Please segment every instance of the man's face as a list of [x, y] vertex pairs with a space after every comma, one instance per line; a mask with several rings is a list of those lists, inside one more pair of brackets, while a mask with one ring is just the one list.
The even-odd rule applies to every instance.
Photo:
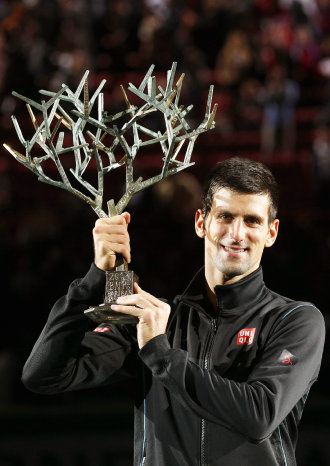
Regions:
[[260, 263], [264, 247], [270, 247], [275, 241], [277, 234], [279, 221], [275, 220], [269, 225], [269, 212], [270, 200], [268, 194], [245, 194], [236, 192], [226, 188], [222, 188], [215, 192], [211, 209], [205, 220], [202, 211], [197, 211], [195, 225], [198, 236], [205, 238], [205, 256], [206, 274], [212, 277], [210, 282], [229, 283], [237, 281], [257, 269]]

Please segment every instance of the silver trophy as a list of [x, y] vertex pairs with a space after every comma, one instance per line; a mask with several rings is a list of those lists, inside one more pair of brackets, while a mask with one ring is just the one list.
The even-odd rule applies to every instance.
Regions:
[[[19, 140], [25, 150], [21, 153], [8, 145], [3, 144], [14, 158], [37, 175], [38, 180], [71, 192], [89, 204], [99, 217], [108, 217], [121, 214], [134, 194], [194, 164], [190, 161], [194, 145], [198, 136], [214, 127], [217, 104], [212, 107], [213, 86], [210, 86], [204, 120], [195, 130], [191, 128], [186, 118], [193, 106], [179, 105], [179, 101], [184, 74], [174, 83], [177, 63], [173, 63], [167, 74], [165, 89], [156, 83], [156, 77], [152, 76], [154, 65], [150, 67], [138, 88], [129, 82], [128, 90], [135, 95], [134, 99], [142, 100], [142, 106], [131, 105], [123, 85], [121, 89], [126, 105], [126, 109], [111, 115], [104, 108], [104, 94], [101, 92], [107, 80], [102, 81], [90, 99], [89, 95], [88, 76], [90, 71], [86, 71], [75, 92], [71, 91], [65, 83], [57, 93], [40, 89], [39, 93], [49, 99], [38, 103], [13, 91], [13, 95], [25, 102], [35, 131], [31, 139], [25, 139], [16, 117], [11, 116]], [[111, 306], [119, 296], [133, 294], [134, 272], [128, 269], [126, 261], [121, 257], [117, 257], [115, 270], [106, 273], [105, 303], [86, 309], [85, 314], [96, 322], [136, 323], [136, 319], [128, 315], [112, 311]], [[141, 177], [134, 179], [133, 163], [143, 147], [159, 143], [162, 155], [163, 167], [159, 174], [146, 179]], [[108, 212], [104, 211], [104, 175], [124, 165], [126, 169], [126, 191], [117, 203], [112, 199], [106, 202]], [[153, 112], [158, 112], [158, 116], [163, 120], [162, 130], [155, 130], [149, 119], [155, 122]], [[55, 164], [58, 172], [57, 180], [49, 176], [49, 163]], [[97, 181], [93, 184], [85, 178], [93, 170], [97, 169]], [[178, 157], [179, 153], [185, 145], [185, 155]], [[97, 101], [97, 110], [93, 107]], [[40, 112], [36, 117], [34, 111]]]

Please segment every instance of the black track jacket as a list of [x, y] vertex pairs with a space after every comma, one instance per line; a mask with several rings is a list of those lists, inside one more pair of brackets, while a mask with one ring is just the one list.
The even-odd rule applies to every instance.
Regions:
[[268, 290], [263, 281], [261, 268], [234, 284], [215, 287], [218, 305], [215, 313], [206, 300], [204, 270], [198, 272], [183, 295], [177, 297], [174, 301], [166, 335], [160, 335], [151, 340], [139, 351], [137, 344], [135, 327], [103, 324], [93, 331], [89, 331], [91, 324], [82, 312], [89, 306], [102, 302], [106, 275], [93, 265], [85, 277], [72, 283], [67, 294], [56, 303], [23, 371], [23, 381], [28, 388], [39, 393], [49, 394], [104, 385], [121, 378], [134, 377], [137, 382], [137, 395], [135, 405], [135, 433], [134, 466], [296, 466], [294, 453], [297, 439], [297, 428], [308, 392], [318, 375], [324, 341], [324, 321], [320, 312], [310, 303], [293, 301]]

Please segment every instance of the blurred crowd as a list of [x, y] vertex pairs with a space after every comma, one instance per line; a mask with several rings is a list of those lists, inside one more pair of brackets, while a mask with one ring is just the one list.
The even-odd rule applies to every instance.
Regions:
[[212, 82], [216, 84], [216, 93], [220, 104], [219, 127], [223, 135], [241, 128], [261, 128], [261, 151], [270, 154], [276, 149], [291, 151], [295, 148], [295, 109], [301, 93], [300, 89], [322, 82], [330, 75], [330, 6], [329, 0], [198, 0], [64, 0], [1, 0], [0, 5], [0, 110], [2, 115], [11, 114], [16, 104], [10, 96], [12, 89], [19, 89], [21, 93], [31, 95], [39, 89], [58, 89], [62, 82], [72, 85], [78, 81], [84, 69], [90, 69], [96, 75], [122, 76], [128, 73], [143, 73], [153, 62], [160, 71], [168, 69], [173, 61], [178, 61], [181, 69], [187, 73], [187, 90], [190, 101], [200, 107], [202, 91]]

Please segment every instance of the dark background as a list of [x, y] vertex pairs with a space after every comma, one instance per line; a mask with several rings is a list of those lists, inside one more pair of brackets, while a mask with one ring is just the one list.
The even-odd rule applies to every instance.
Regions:
[[[31, 122], [24, 105], [10, 95], [13, 90], [39, 101], [38, 89], [58, 90], [64, 82], [74, 91], [86, 68], [91, 71], [89, 78], [90, 93], [105, 77], [105, 107], [111, 112], [126, 108], [118, 85], [130, 82], [138, 86], [150, 65], [154, 62], [157, 79], [163, 80], [173, 61], [178, 61], [177, 77], [186, 72], [181, 101], [184, 105], [195, 104], [189, 122], [194, 128], [202, 121], [209, 84], [215, 84], [214, 100], [219, 106], [215, 129], [198, 138], [193, 156], [193, 167], [134, 197], [128, 207], [132, 215], [130, 227], [133, 260], [132, 267], [140, 277], [141, 286], [155, 295], [170, 298], [180, 292], [203, 261], [203, 244], [195, 235], [193, 225], [194, 210], [199, 207], [201, 185], [208, 171], [216, 162], [235, 155], [248, 157], [265, 162], [273, 171], [281, 186], [280, 233], [276, 245], [265, 253], [263, 261], [265, 281], [271, 289], [295, 299], [311, 301], [321, 309], [328, 326], [330, 226], [330, 135], [329, 131], [330, 87], [330, 0], [312, 0], [308, 2], [260, 0], [189, 0], [112, 0], [47, 0], [5, 1], [0, 2], [0, 140], [23, 152], [9, 116], [15, 114], [25, 135], [31, 133]], [[89, 206], [71, 194], [38, 182], [36, 176], [19, 164], [2, 148], [0, 152], [0, 231], [1, 291], [0, 386], [0, 466], [120, 466], [132, 463], [132, 408], [133, 390], [129, 383], [97, 390], [46, 397], [29, 393], [19, 381], [22, 367], [47, 318], [51, 306], [65, 292], [71, 280], [85, 274], [93, 258], [92, 231], [96, 216]], [[328, 448], [330, 411], [327, 369], [330, 351], [327, 344], [320, 377], [312, 390], [303, 416], [298, 453], [299, 464], [305, 466], [330, 465]], [[136, 160], [136, 174], [146, 177], [160, 172], [163, 163], [155, 145]], [[108, 198], [121, 196], [123, 172], [107, 181]]]

